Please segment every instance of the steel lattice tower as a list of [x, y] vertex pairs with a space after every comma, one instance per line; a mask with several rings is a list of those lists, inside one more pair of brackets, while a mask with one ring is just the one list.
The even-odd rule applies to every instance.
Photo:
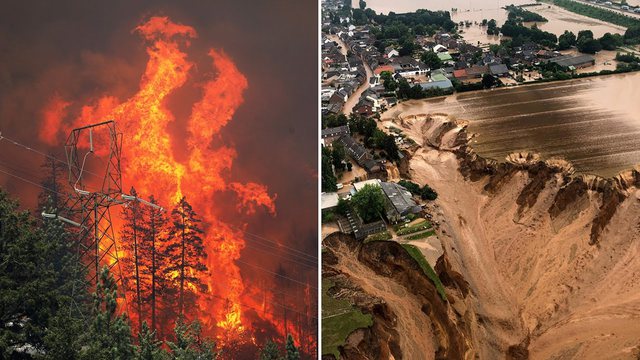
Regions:
[[[122, 285], [124, 279], [118, 265], [118, 249], [110, 213], [110, 206], [124, 204], [120, 199], [122, 192], [121, 158], [122, 140], [122, 134], [117, 132], [115, 123], [113, 120], [73, 129], [65, 144], [65, 151], [69, 168], [69, 182], [73, 190], [69, 213], [72, 220], [80, 224], [76, 231], [78, 251], [81, 259], [86, 264], [89, 282], [98, 282], [100, 267], [106, 265], [110, 270], [118, 266], [116, 277]], [[122, 291], [126, 290], [126, 286], [121, 286]]]

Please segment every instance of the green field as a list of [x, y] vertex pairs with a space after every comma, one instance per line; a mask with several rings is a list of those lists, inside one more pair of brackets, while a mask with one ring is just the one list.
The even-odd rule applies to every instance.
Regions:
[[392, 236], [388, 231], [385, 231], [378, 233], [371, 235], [370, 235], [365, 239], [363, 243], [367, 243], [377, 241], [382, 241], [389, 240], [393, 237]]
[[425, 220], [421, 222], [407, 227], [399, 227], [396, 231], [397, 235], [405, 235], [428, 229], [432, 227], [431, 223]]
[[412, 245], [408, 244], [401, 244], [405, 249], [420, 266], [429, 279], [434, 283], [438, 292], [444, 301], [446, 301], [446, 294], [443, 286], [438, 276], [430, 265], [426, 260], [418, 248]]
[[354, 330], [371, 326], [373, 323], [372, 315], [363, 313], [347, 301], [333, 298], [328, 294], [328, 290], [335, 285], [329, 280], [322, 278], [322, 354], [333, 354], [338, 360], [340, 357], [338, 347], [344, 344], [345, 340]]
[[426, 238], [435, 235], [435, 231], [431, 230], [432, 231], [427, 231], [409, 236], [408, 236], [404, 239], [409, 240], [416, 240]]

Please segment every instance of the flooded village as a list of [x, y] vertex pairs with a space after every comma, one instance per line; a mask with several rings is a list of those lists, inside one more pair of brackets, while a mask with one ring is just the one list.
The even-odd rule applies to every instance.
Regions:
[[[321, 80], [322, 220], [323, 359], [382, 358], [510, 358], [633, 358], [640, 353], [635, 316], [627, 312], [635, 304], [606, 294], [621, 294], [629, 290], [606, 281], [610, 277], [627, 278], [640, 264], [618, 264], [638, 252], [628, 245], [640, 237], [633, 219], [640, 213], [640, 86], [640, 3], [572, 0], [461, 0], [447, 1], [326, 0], [322, 2]], [[599, 308], [597, 327], [591, 305]], [[620, 258], [609, 254], [623, 248]]]

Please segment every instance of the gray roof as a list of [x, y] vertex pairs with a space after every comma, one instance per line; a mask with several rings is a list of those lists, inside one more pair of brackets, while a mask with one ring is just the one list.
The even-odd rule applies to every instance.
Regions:
[[551, 59], [550, 61], [564, 67], [575, 66], [583, 65], [589, 63], [594, 63], [595, 59], [593, 56], [584, 54], [582, 55], [573, 56], [569, 55], [561, 56]]
[[339, 138], [340, 142], [344, 145], [345, 149], [350, 156], [357, 162], [361, 165], [363, 164], [365, 159], [368, 159], [369, 154], [364, 146], [359, 143], [349, 135], [344, 135]]
[[332, 137], [342, 135], [347, 135], [350, 133], [348, 125], [344, 125], [342, 126], [341, 126], [330, 128], [323, 129], [321, 132], [321, 138]]
[[414, 201], [410, 192], [403, 187], [395, 183], [385, 182], [381, 182], [381, 187], [383, 191], [394, 207], [399, 214], [403, 216], [412, 213], [416, 213], [420, 211], [420, 206]]
[[337, 193], [333, 192], [329, 192], [331, 193], [322, 193], [321, 196], [321, 209], [323, 210], [332, 208], [337, 206], [339, 198]]
[[493, 75], [500, 75], [508, 73], [509, 70], [505, 64], [494, 64], [489, 66], [490, 72]]
[[452, 82], [448, 79], [444, 80], [420, 83], [420, 87], [421, 86], [423, 90], [434, 88], [448, 89], [453, 87]]

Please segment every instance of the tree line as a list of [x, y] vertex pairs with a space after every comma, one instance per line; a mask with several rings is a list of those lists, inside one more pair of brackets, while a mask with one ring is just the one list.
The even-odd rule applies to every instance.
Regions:
[[[21, 359], [127, 359], [166, 360], [214, 359], [225, 356], [226, 350], [204, 335], [201, 323], [187, 310], [195, 307], [195, 291], [207, 292], [201, 276], [207, 272], [200, 219], [186, 199], [182, 198], [170, 213], [134, 202], [124, 209], [122, 239], [127, 252], [122, 261], [125, 289], [118, 289], [114, 276], [106, 266], [98, 273], [95, 288], [88, 284], [87, 264], [80, 258], [77, 241], [60, 220], [36, 218], [0, 189], [0, 328], [0, 358]], [[48, 172], [42, 182], [44, 190], [38, 197], [39, 208], [51, 213], [64, 214], [67, 203], [62, 181], [63, 169], [52, 160], [44, 164]], [[269, 340], [258, 353], [264, 360], [299, 359], [300, 355], [290, 334], [283, 349]], [[129, 306], [131, 317], [121, 308], [122, 290], [134, 295]]]

